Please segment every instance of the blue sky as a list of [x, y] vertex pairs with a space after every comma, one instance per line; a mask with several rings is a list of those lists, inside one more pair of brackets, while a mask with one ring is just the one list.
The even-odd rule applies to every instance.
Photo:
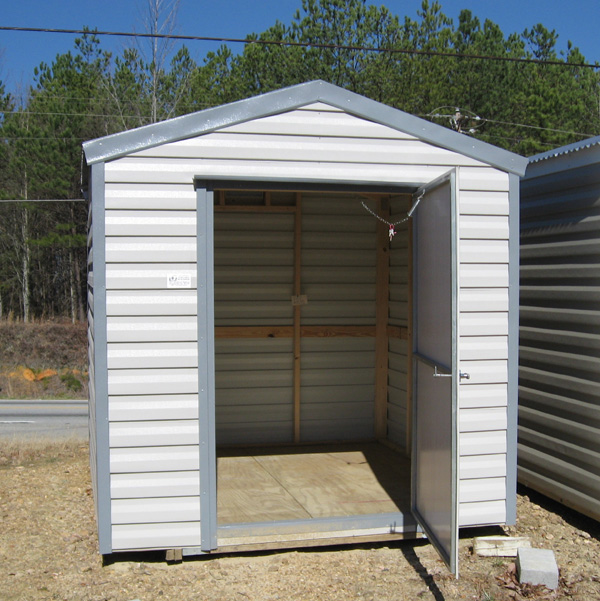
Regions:
[[[497, 23], [505, 34], [522, 31], [540, 23], [559, 34], [558, 50], [566, 50], [568, 39], [581, 49], [588, 62], [600, 61], [600, 0], [463, 0], [441, 0], [443, 12], [456, 21], [460, 10], [468, 8], [483, 21], [488, 18]], [[1, 0], [0, 25], [9, 26], [79, 29], [86, 26], [100, 30], [121, 31], [144, 31], [141, 16], [146, 4], [146, 0]], [[181, 0], [176, 33], [202, 36], [243, 38], [247, 33], [264, 31], [277, 20], [289, 24], [296, 10], [301, 8], [301, 0]], [[43, 61], [51, 62], [56, 55], [72, 49], [75, 36], [63, 34], [23, 33], [0, 31], [0, 78], [13, 91], [31, 82], [34, 68]], [[376, 0], [373, 4], [384, 4], [402, 19], [406, 15], [415, 20], [422, 0]], [[200, 62], [204, 55], [216, 46], [203, 42], [188, 42], [187, 45], [195, 59]], [[119, 52], [128, 43], [124, 38], [102, 37], [102, 48]], [[242, 51], [241, 45], [235, 44], [233, 50]]]

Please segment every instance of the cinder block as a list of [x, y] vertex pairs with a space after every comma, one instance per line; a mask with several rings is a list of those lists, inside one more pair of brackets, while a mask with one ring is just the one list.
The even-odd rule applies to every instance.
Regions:
[[521, 583], [529, 583], [535, 585], [543, 585], [550, 589], [556, 589], [558, 586], [558, 569], [553, 550], [530, 548], [519, 548], [517, 551], [517, 575]]

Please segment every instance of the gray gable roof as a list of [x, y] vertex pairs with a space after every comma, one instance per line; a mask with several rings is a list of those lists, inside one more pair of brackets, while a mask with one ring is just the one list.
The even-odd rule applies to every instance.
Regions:
[[529, 164], [527, 170], [526, 177], [537, 177], [561, 171], [566, 171], [600, 165], [600, 136], [595, 136], [567, 145], [529, 157]]
[[435, 124], [323, 81], [318, 80], [297, 85], [221, 106], [208, 109], [150, 125], [85, 142], [83, 146], [88, 164], [103, 162], [163, 144], [193, 137], [244, 122], [292, 110], [313, 103], [322, 102], [355, 116], [375, 122], [412, 135], [422, 140], [489, 164], [502, 170], [523, 176], [529, 160], [518, 155]]

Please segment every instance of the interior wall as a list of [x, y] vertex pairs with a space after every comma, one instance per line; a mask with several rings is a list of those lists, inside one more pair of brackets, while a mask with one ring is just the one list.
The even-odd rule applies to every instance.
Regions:
[[[364, 210], [357, 195], [329, 195], [312, 193], [302, 195], [302, 293], [307, 295], [308, 301], [301, 311], [301, 324], [315, 326], [375, 326], [375, 302], [376, 260], [375, 219]], [[374, 429], [375, 339], [371, 337], [325, 337], [303, 338], [301, 348], [301, 440], [351, 440], [372, 438]]]
[[[408, 429], [409, 357], [409, 348], [410, 340], [390, 337], [388, 343], [388, 359], [389, 363], [388, 382], [388, 439], [404, 450], [409, 450]], [[410, 319], [409, 312], [410, 305], [409, 298], [411, 287], [409, 283], [410, 272], [409, 267], [410, 254], [409, 247], [409, 223], [405, 222], [396, 228], [397, 232], [390, 245], [389, 326], [408, 328]], [[395, 222], [405, 216], [411, 205], [411, 195], [403, 195], [393, 198], [390, 204], [390, 221]]]
[[[301, 252], [300, 291], [308, 301], [300, 307], [300, 326], [311, 328], [311, 334], [303, 333], [300, 345], [300, 442], [373, 439], [375, 426], [375, 336], [377, 284], [376, 218], [364, 209], [361, 200], [376, 209], [376, 203], [359, 195], [304, 192], [301, 196]], [[294, 293], [294, 213], [263, 209], [236, 211], [228, 208], [215, 211], [216, 422], [218, 444], [277, 443], [294, 441], [294, 344], [291, 332], [295, 316], [291, 298]], [[406, 435], [407, 340], [390, 339], [389, 404], [387, 408], [391, 440], [404, 447]], [[390, 247], [390, 324], [405, 327], [407, 323], [407, 228], [402, 227]], [[406, 212], [407, 198], [393, 203], [393, 212]], [[270, 329], [247, 338], [243, 332], [254, 326]], [[351, 334], [342, 336], [331, 331], [343, 327], [350, 328]], [[272, 193], [268, 201], [279, 204], [277, 193]], [[227, 202], [235, 204], [235, 193], [228, 193]], [[227, 327], [226, 337], [218, 334]]]
[[241, 337], [243, 328], [253, 326], [291, 326], [293, 322], [293, 308], [290, 300], [293, 293], [294, 267], [294, 213], [253, 213], [216, 211], [214, 216], [215, 298], [215, 328], [226, 327], [234, 328], [230, 338], [221, 338], [217, 335], [215, 340], [216, 434], [218, 444], [239, 444], [269, 442], [291, 442], [293, 437], [293, 338], [258, 337], [254, 338]]

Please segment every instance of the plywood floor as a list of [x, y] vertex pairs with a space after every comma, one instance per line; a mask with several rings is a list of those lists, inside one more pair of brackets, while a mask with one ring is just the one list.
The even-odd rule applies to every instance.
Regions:
[[385, 446], [375, 443], [357, 444], [257, 448], [218, 450], [217, 466], [218, 524], [250, 523], [400, 512], [410, 512], [410, 463], [408, 459]]

